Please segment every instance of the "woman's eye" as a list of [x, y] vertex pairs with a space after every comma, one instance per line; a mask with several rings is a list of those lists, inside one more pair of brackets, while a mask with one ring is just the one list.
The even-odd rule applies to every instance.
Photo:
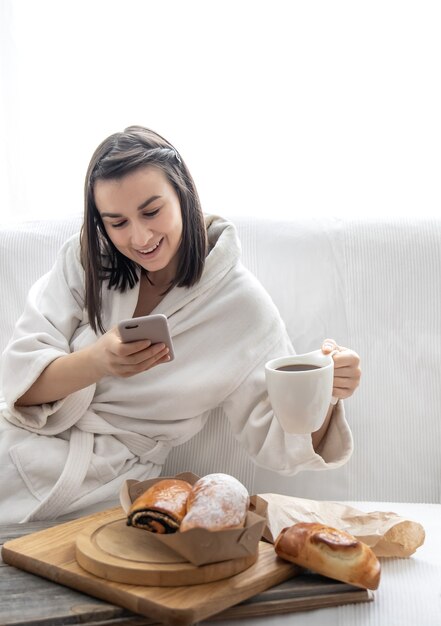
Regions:
[[111, 224], [112, 228], [119, 228], [123, 226], [126, 222], [125, 219], [124, 221], [116, 223], [113, 223]]
[[159, 213], [160, 209], [160, 208], [157, 209], [152, 211], [146, 212], [144, 214], [145, 217], [153, 217], [157, 215]]

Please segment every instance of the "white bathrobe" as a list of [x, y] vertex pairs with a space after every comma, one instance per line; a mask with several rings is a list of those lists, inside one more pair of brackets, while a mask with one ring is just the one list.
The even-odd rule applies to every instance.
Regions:
[[[97, 383], [54, 403], [16, 409], [13, 404], [32, 384], [51, 361], [94, 342], [97, 338], [89, 326], [84, 304], [84, 272], [79, 259], [79, 235], [74, 236], [64, 245], [52, 270], [38, 281], [30, 291], [24, 312], [3, 355], [3, 391], [6, 401], [0, 416], [0, 461], [2, 468], [0, 487], [0, 521], [24, 521], [54, 518], [115, 497], [126, 478], [144, 479], [158, 476], [169, 450], [192, 437], [203, 427], [211, 409], [222, 406], [239, 441], [258, 465], [290, 476], [302, 470], [335, 468], [347, 461], [352, 451], [352, 439], [341, 401], [337, 404], [326, 438], [318, 455], [313, 449], [310, 435], [288, 435], [282, 431], [272, 411], [265, 388], [264, 363], [269, 359], [294, 352], [282, 320], [270, 297], [257, 280], [240, 262], [240, 246], [234, 225], [220, 218], [207, 217], [210, 248], [201, 280], [193, 288], [174, 288], [153, 311], [168, 316], [176, 359], [130, 378], [105, 377]], [[123, 319], [132, 317], [138, 300], [139, 283], [125, 294], [103, 288], [103, 322], [108, 330]]]

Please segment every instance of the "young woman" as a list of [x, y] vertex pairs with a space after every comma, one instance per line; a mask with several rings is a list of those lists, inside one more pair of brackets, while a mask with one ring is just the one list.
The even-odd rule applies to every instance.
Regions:
[[[268, 294], [240, 261], [240, 246], [234, 226], [223, 218], [203, 215], [193, 180], [181, 156], [170, 143], [150, 129], [130, 127], [105, 139], [92, 156], [85, 180], [85, 210], [82, 231], [64, 245], [52, 270], [31, 288], [24, 311], [3, 357], [3, 391], [7, 402], [0, 418], [0, 461], [3, 469], [0, 490], [0, 519], [5, 522], [52, 518], [114, 499], [124, 479], [158, 477], [169, 450], [194, 436], [204, 425], [211, 409], [222, 406], [230, 421], [233, 433], [258, 465], [289, 475], [303, 469], [325, 469], [343, 464], [352, 452], [352, 440], [341, 401], [330, 408], [323, 427], [310, 435], [287, 435], [280, 427], [271, 408], [265, 388], [264, 365], [268, 359], [294, 352], [279, 314]], [[167, 315], [177, 358], [169, 362], [168, 347], [145, 340], [123, 344], [116, 327], [121, 320], [154, 312]], [[335, 350], [334, 397], [349, 398], [359, 383], [359, 356], [327, 339], [322, 348], [325, 353]]]

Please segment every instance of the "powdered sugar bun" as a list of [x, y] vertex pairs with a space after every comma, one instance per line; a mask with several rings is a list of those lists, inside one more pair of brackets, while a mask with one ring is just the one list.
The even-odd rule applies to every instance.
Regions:
[[187, 500], [187, 512], [180, 526], [180, 532], [184, 532], [192, 528], [205, 528], [209, 530], [222, 530], [243, 527], [245, 522], [247, 512], [250, 501], [248, 491], [242, 483], [231, 475], [220, 473], [213, 473], [200, 478], [193, 486]]

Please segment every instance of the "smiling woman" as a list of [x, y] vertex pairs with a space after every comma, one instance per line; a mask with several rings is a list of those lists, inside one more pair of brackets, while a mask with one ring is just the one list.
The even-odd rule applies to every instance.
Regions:
[[[100, 299], [100, 273], [109, 274], [109, 286], [119, 286], [124, 290], [138, 281], [137, 266], [141, 268], [139, 299], [135, 315], [145, 315], [158, 305], [163, 296], [174, 286], [191, 286], [200, 278], [206, 253], [206, 234], [198, 194], [190, 173], [171, 144], [154, 132], [134, 125], [121, 133], [113, 134], [100, 144], [90, 161], [85, 184], [85, 210], [82, 240], [82, 261], [86, 271], [86, 299], [91, 326], [104, 331], [99, 307]], [[103, 245], [110, 260], [110, 267], [97, 265], [96, 261]]]
[[163, 171], [153, 166], [147, 166], [126, 175], [122, 180], [97, 180], [94, 189], [95, 202], [109, 239], [120, 253], [140, 265], [148, 274], [148, 278], [155, 286], [168, 287], [174, 279], [178, 268], [178, 252], [181, 240], [183, 227], [179, 199], [173, 187], [167, 180]]
[[[147, 166], [125, 176], [120, 180], [109, 180], [101, 179], [96, 182], [94, 190], [95, 202], [109, 240], [122, 256], [138, 264], [141, 269], [139, 299], [135, 312], [135, 316], [145, 315], [151, 312], [159, 303], [164, 295], [172, 288], [179, 269], [179, 253], [183, 228], [179, 198], [162, 171], [154, 166]], [[93, 306], [90, 310], [93, 316]]]
[[[241, 263], [241, 249], [234, 224], [223, 218], [203, 213], [195, 186], [187, 166], [170, 143], [152, 130], [134, 125], [106, 138], [93, 153], [86, 175], [83, 229], [64, 245], [52, 270], [34, 285], [2, 360], [3, 389], [7, 405], [0, 415], [0, 463], [12, 480], [0, 481], [0, 516], [4, 521], [42, 519], [82, 510], [87, 504], [105, 507], [116, 498], [123, 480], [157, 477], [171, 448], [191, 439], [205, 424], [212, 409], [222, 407], [240, 444], [257, 464], [288, 475], [304, 469], [326, 469], [344, 464], [352, 453], [352, 438], [341, 401], [329, 404], [323, 423], [313, 432], [300, 435], [286, 434], [274, 413], [265, 387], [265, 361], [294, 351], [285, 326], [271, 298], [251, 272]], [[174, 347], [173, 360], [166, 344], [146, 339], [124, 343], [118, 329], [120, 321], [152, 311], [167, 316]], [[333, 393], [339, 400], [349, 397], [360, 383], [359, 355], [328, 340], [321, 351], [334, 353]], [[30, 468], [23, 480], [23, 467]], [[9, 450], [18, 447], [18, 457]], [[37, 457], [38, 465], [28, 463]]]

